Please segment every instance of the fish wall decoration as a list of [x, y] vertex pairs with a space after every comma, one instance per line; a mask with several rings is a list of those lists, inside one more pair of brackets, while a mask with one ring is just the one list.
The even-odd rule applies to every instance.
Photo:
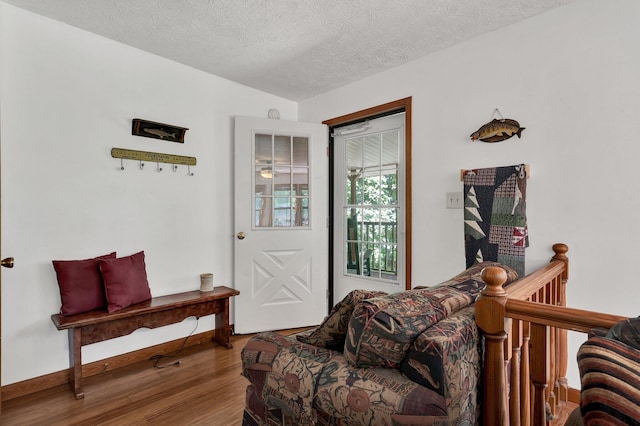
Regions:
[[184, 143], [185, 132], [189, 129], [172, 125], [150, 121], [137, 118], [133, 118], [132, 121], [132, 135], [159, 139], [165, 141]]
[[470, 135], [472, 141], [480, 140], [484, 142], [490, 142], [490, 143], [503, 141], [510, 138], [515, 135], [520, 139], [522, 131], [526, 129], [520, 126], [517, 120], [501, 118], [501, 119], [494, 118], [491, 122], [485, 124], [476, 131]]

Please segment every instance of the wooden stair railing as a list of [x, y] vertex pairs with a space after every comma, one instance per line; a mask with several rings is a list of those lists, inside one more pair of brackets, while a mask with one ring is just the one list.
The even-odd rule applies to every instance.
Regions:
[[[568, 388], [566, 379], [567, 363], [567, 330], [587, 333], [595, 327], [609, 328], [626, 317], [567, 308], [565, 287], [568, 277], [567, 245], [557, 244], [552, 247], [556, 253], [549, 265], [504, 288], [502, 286], [506, 280], [506, 273], [500, 267], [487, 267], [482, 274], [486, 287], [476, 304], [476, 321], [485, 338], [485, 356], [482, 411], [483, 424], [498, 425], [547, 425], [547, 408], [555, 415], [559, 401], [566, 401]], [[505, 379], [509, 371], [509, 382]]]
[[[566, 306], [566, 283], [568, 279], [568, 246], [556, 243], [553, 247], [555, 253], [550, 264], [526, 276], [505, 288], [501, 287], [507, 279], [504, 269], [497, 267], [489, 267], [482, 272], [486, 286], [476, 305], [476, 321], [485, 338], [485, 356], [482, 414], [483, 424], [500, 425], [530, 425], [533, 418], [546, 418], [544, 401], [557, 401], [557, 396], [566, 385], [566, 332], [542, 328], [510, 315], [508, 303], [513, 300], [541, 305]], [[554, 361], [530, 351], [530, 347], [540, 348], [545, 353], [554, 353]]]

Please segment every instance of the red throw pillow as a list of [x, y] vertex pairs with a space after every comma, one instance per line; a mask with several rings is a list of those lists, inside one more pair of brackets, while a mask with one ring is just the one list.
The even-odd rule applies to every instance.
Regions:
[[99, 260], [99, 266], [103, 279], [107, 302], [107, 308], [108, 312], [114, 312], [131, 305], [151, 299], [151, 295], [146, 273], [144, 250], [140, 252], [130, 256], [113, 259]]
[[54, 260], [52, 261], [57, 277], [62, 302], [60, 312], [61, 315], [71, 315], [98, 309], [104, 309], [106, 306], [106, 301], [104, 287], [98, 265], [99, 259], [116, 259], [116, 252], [90, 259], [80, 260]]

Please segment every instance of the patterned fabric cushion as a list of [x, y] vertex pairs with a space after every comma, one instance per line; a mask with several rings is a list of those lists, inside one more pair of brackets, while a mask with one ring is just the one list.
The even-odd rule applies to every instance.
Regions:
[[445, 396], [448, 418], [452, 424], [476, 424], [480, 378], [480, 360], [481, 356], [478, 331], [475, 321], [475, 306], [469, 306], [454, 313], [423, 332], [414, 341], [401, 364], [400, 371], [411, 380]]
[[484, 287], [484, 283], [482, 280], [482, 270], [490, 266], [500, 266], [507, 274], [507, 281], [504, 283], [505, 287], [518, 279], [518, 273], [511, 267], [498, 262], [494, 262], [488, 260], [469, 267], [452, 278], [437, 285], [434, 287], [439, 287], [443, 286], [459, 288], [472, 292], [474, 296], [478, 296]]
[[326, 363], [338, 354], [337, 352], [312, 346], [273, 332], [265, 332], [254, 336], [242, 350], [243, 375], [250, 380], [255, 389], [255, 393], [259, 395], [267, 406], [275, 407], [281, 410], [284, 416], [300, 419], [301, 422], [313, 424], [315, 420], [312, 407], [318, 380]]
[[358, 369], [350, 366], [340, 353], [302, 343], [292, 336], [287, 337], [271, 332], [264, 332], [252, 337], [242, 351], [243, 375], [252, 382], [247, 389], [246, 402], [243, 424], [248, 425], [276, 424], [281, 425], [349, 425], [394, 426], [421, 424], [446, 424], [446, 411], [443, 396], [412, 381], [396, 370], [381, 368]]
[[457, 283], [461, 283], [470, 279], [476, 279], [481, 281], [481, 273], [484, 268], [491, 266], [497, 266], [503, 268], [507, 274], [507, 280], [504, 285], [507, 285], [517, 280], [519, 276], [515, 269], [501, 263], [492, 261], [483, 261], [485, 262], [478, 263], [471, 266], [449, 280], [439, 285], [454, 285]]
[[619, 341], [637, 350], [640, 350], [640, 317], [635, 318], [629, 318], [619, 322], [609, 329], [605, 337]]
[[[457, 288], [467, 292], [476, 298], [481, 292], [485, 285], [481, 277], [482, 270], [487, 267], [492, 266], [497, 266], [503, 268], [507, 274], [507, 279], [504, 285], [505, 286], [515, 281], [519, 278], [518, 273], [512, 268], [495, 261], [484, 261], [470, 267], [448, 280], [434, 286], [433, 287], [447, 286]], [[418, 286], [413, 289], [423, 289], [429, 287], [423, 286]]]
[[354, 290], [348, 294], [345, 298], [334, 306], [330, 313], [318, 327], [309, 333], [304, 333], [296, 336], [299, 341], [313, 345], [339, 351], [343, 350], [348, 324], [354, 308], [360, 301], [372, 298], [386, 295], [386, 293], [380, 291]]
[[581, 379], [580, 406], [585, 425], [640, 425], [640, 352], [621, 342], [601, 337], [594, 337], [583, 343], [578, 352], [578, 363]]
[[266, 416], [266, 408], [262, 400], [258, 395], [255, 388], [252, 384], [249, 384], [246, 389], [245, 403], [245, 407], [242, 424], [244, 426], [257, 426], [261, 424], [261, 420]]
[[316, 406], [329, 416], [345, 422], [339, 424], [379, 426], [394, 426], [414, 424], [431, 424], [435, 420], [446, 420], [444, 397], [411, 381], [397, 370], [385, 368], [358, 369], [349, 365], [344, 357], [335, 357], [327, 366], [318, 382], [318, 389], [316, 399]]
[[471, 295], [452, 287], [441, 286], [422, 290], [415, 290], [392, 294], [387, 296], [365, 300], [356, 306], [348, 326], [348, 333], [345, 345], [344, 356], [353, 366], [381, 366], [394, 368], [398, 367], [413, 340], [427, 328], [456, 311], [473, 303], [474, 299]]

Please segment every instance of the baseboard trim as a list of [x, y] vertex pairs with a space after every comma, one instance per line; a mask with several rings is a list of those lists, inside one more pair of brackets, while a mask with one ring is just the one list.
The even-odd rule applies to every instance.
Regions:
[[[94, 376], [118, 368], [139, 362], [149, 360], [150, 357], [159, 353], [170, 353], [179, 349], [184, 342], [184, 338], [164, 343], [83, 365], [83, 377]], [[1, 401], [6, 401], [61, 385], [68, 384], [70, 379], [69, 369], [67, 369], [1, 387]], [[185, 348], [194, 346], [213, 341], [214, 331], [212, 330], [194, 335], [188, 338]], [[580, 390], [569, 387], [567, 397], [569, 402], [580, 404]], [[231, 329], [233, 335], [233, 323]]]
[[[82, 366], [82, 373], [84, 378], [96, 375], [135, 363], [148, 360], [152, 355], [170, 353], [179, 350], [186, 338], [182, 338], [135, 351], [93, 362]], [[61, 385], [70, 383], [70, 373], [69, 368], [61, 371], [56, 372], [19, 382], [3, 386], [1, 389], [1, 401], [6, 401]], [[194, 346], [213, 341], [214, 331], [213, 330], [189, 336], [184, 348]]]
[[568, 390], [568, 393], [567, 397], [569, 402], [579, 405], [580, 401], [580, 391], [579, 389], [571, 388], [571, 386]]

